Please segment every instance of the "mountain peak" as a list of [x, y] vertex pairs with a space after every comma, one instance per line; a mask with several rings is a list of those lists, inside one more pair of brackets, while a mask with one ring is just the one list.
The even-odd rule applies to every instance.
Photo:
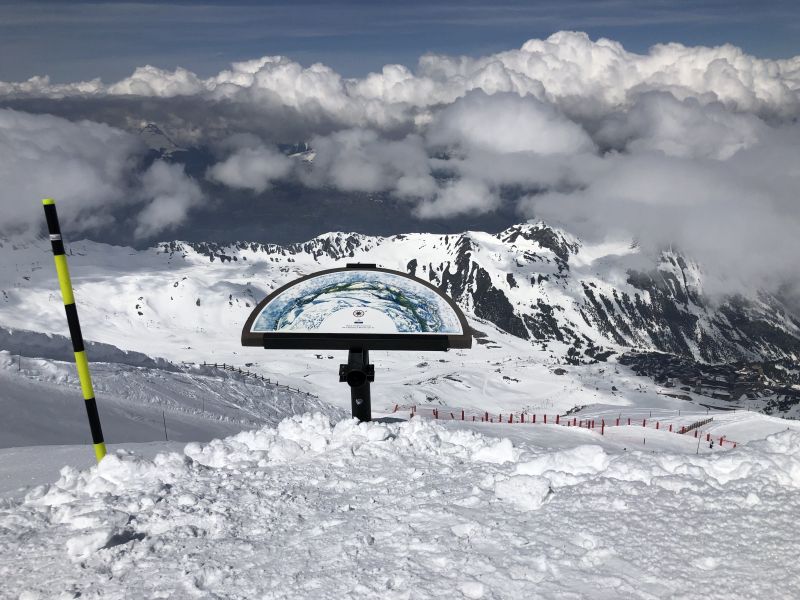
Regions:
[[139, 131], [139, 135], [148, 147], [165, 155], [169, 155], [182, 149], [155, 123], [146, 123]]
[[582, 246], [577, 239], [561, 230], [553, 227], [542, 221], [528, 222], [514, 225], [497, 234], [497, 238], [506, 243], [519, 245], [521, 240], [530, 242], [541, 248], [552, 251], [557, 257], [566, 263], [571, 255], [576, 254]]

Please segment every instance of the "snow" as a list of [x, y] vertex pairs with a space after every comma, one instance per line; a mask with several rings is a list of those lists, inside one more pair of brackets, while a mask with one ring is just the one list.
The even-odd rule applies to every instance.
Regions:
[[[624, 450], [586, 430], [548, 425], [539, 427], [494, 426], [494, 431], [516, 431], [516, 442], [468, 429], [417, 418], [397, 423], [341, 421], [333, 423], [322, 413], [305, 414], [256, 430], [148, 458], [120, 450], [89, 469], [63, 468], [58, 482], [32, 489], [22, 501], [7, 500], [0, 513], [0, 597], [152, 598], [157, 597], [379, 598], [793, 598], [800, 584], [794, 561], [800, 546], [800, 431], [783, 431], [724, 452], [701, 454], [663, 449], [655, 439], [649, 451]], [[45, 579], [38, 567], [48, 565]]]
[[[234, 434], [244, 429], [277, 423], [286, 416], [307, 411], [323, 411], [337, 418], [344, 416], [345, 412], [315, 398], [218, 369], [199, 367], [171, 371], [112, 363], [93, 362], [91, 369], [105, 439], [110, 443], [163, 441], [166, 435], [172, 441], [205, 441]], [[20, 366], [18, 358], [0, 350], [0, 403], [4, 416], [0, 423], [0, 448], [49, 444], [89, 444], [89, 432], [83, 399], [74, 363], [24, 357]]]
[[[800, 423], [742, 410], [724, 412], [701, 405], [740, 406], [687, 393], [692, 402], [667, 396], [670, 391], [614, 362], [566, 367], [557, 359], [567, 350], [556, 342], [535, 346], [470, 316], [470, 325], [487, 335], [470, 350], [446, 353], [370, 353], [377, 370], [371, 398], [377, 422], [359, 425], [349, 419], [349, 391], [336, 377], [341, 352], [270, 352], [240, 346], [239, 332], [254, 303], [279, 284], [337, 262], [305, 251], [291, 256], [249, 248], [222, 249], [239, 261], [213, 261], [191, 249], [137, 251], [87, 242], [72, 244], [70, 260], [83, 327], [88, 347], [100, 415], [111, 453], [94, 466], [83, 402], [71, 358], [66, 329], [48, 247], [44, 244], [5, 246], [0, 268], [0, 325], [0, 364], [0, 598], [154, 598], [158, 597], [309, 598], [794, 598], [800, 582], [794, 563], [799, 543]], [[568, 285], [528, 286], [530, 271], [556, 274], [553, 255], [522, 237], [509, 249], [495, 237], [472, 231], [476, 256], [513, 303], [528, 304], [538, 298], [565, 309], [565, 319], [584, 332]], [[448, 237], [411, 233], [403, 238], [364, 238], [354, 257], [404, 271], [409, 256], [418, 256], [421, 277], [453, 253]], [[549, 413], [607, 422], [604, 432], [552, 424], [434, 421], [392, 412], [395, 405], [420, 407], [420, 413]], [[614, 266], [620, 257], [636, 258], [628, 241], [580, 246], [572, 268], [601, 288], [624, 284]], [[304, 391], [296, 392], [200, 365], [201, 361], [233, 363]], [[712, 416], [699, 432], [738, 442], [736, 449], [672, 431]], [[506, 289], [509, 271], [521, 286]], [[527, 251], [540, 257], [525, 268]]]
[[[31, 446], [11, 448], [0, 448], [0, 497], [21, 499], [31, 487], [51, 483], [57, 479], [61, 468], [67, 465], [80, 469], [86, 469], [95, 464], [95, 455], [90, 445], [65, 445]], [[181, 451], [185, 444], [178, 442], [162, 442], [114, 444], [108, 445], [108, 452], [126, 449], [146, 458], [152, 458], [160, 452], [169, 451]]]

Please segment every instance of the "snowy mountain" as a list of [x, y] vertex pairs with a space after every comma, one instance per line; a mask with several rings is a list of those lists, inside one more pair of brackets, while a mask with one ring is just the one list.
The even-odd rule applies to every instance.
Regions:
[[751, 299], [734, 297], [717, 304], [704, 295], [702, 267], [672, 251], [662, 253], [656, 270], [636, 271], [638, 249], [628, 243], [588, 246], [567, 233], [540, 222], [517, 225], [499, 233], [468, 232], [460, 235], [406, 234], [386, 238], [340, 233], [327, 234], [304, 243], [285, 246], [244, 243], [231, 245], [170, 243], [160, 246], [171, 253], [193, 250], [213, 261], [268, 260], [327, 266], [343, 260], [380, 263], [428, 279], [450, 295], [467, 311], [513, 335], [537, 343], [558, 342], [570, 346], [565, 355], [568, 362], [591, 361], [628, 346], [689, 356], [700, 361], [715, 362], [800, 356], [800, 322], [775, 298], [762, 293]]
[[[797, 322], [765, 296], [715, 305], [704, 298], [702, 269], [673, 254], [665, 254], [655, 273], [634, 272], [637, 249], [628, 243], [590, 245], [540, 223], [520, 225], [496, 234], [366, 236], [335, 232], [289, 246], [168, 242], [143, 251], [85, 241], [68, 244], [69, 261], [92, 369], [110, 454], [94, 467], [88, 446], [40, 445], [78, 443], [88, 436], [78, 382], [68, 356], [66, 326], [48, 242], [3, 244], [0, 270], [0, 344], [11, 351], [0, 352], [0, 440], [12, 448], [0, 448], [0, 556], [0, 597], [98, 597], [472, 598], [579, 597], [638, 598], [684, 597], [688, 586], [700, 598], [790, 598], [800, 582], [792, 567], [796, 553], [800, 427], [794, 422], [759, 414], [776, 396], [718, 398], [719, 378], [735, 380], [744, 367], [715, 368], [697, 360], [706, 356], [774, 358], [761, 374], [768, 382], [796, 380]], [[309, 272], [357, 261], [373, 262], [428, 278], [465, 307], [475, 342], [473, 349], [446, 353], [374, 352], [373, 424], [346, 419], [349, 394], [336, 375], [343, 352], [274, 352], [240, 346], [240, 328], [257, 301], [277, 286]], [[234, 363], [270, 379], [270, 384], [202, 364]], [[700, 382], [686, 391], [660, 369], [666, 366]], [[743, 539], [774, 551], [749, 553]], [[775, 412], [797, 417], [796, 403]], [[762, 331], [748, 348], [747, 331]], [[492, 413], [489, 424], [468, 416]], [[35, 567], [47, 564], [47, 578]]]
[[137, 132], [140, 137], [150, 149], [156, 152], [161, 156], [166, 157], [170, 157], [175, 153], [183, 150], [157, 125], [153, 123], [147, 123]]
[[[648, 399], [657, 405], [668, 395], [714, 405], [752, 406], [763, 410], [772, 401], [774, 413], [793, 414], [798, 395], [791, 369], [772, 369], [770, 377], [748, 377], [751, 387], [741, 387], [742, 378], [729, 377], [730, 384], [696, 385], [697, 373], [685, 381], [680, 378], [693, 371], [667, 357], [677, 356], [700, 369], [707, 361], [797, 361], [800, 332], [799, 324], [775, 299], [761, 294], [752, 299], [734, 298], [721, 303], [709, 301], [704, 294], [702, 269], [676, 253], [665, 252], [655, 272], [638, 272], [633, 266], [643, 264], [636, 245], [626, 242], [591, 245], [543, 223], [526, 223], [498, 233], [468, 232], [457, 235], [410, 234], [382, 237], [332, 232], [302, 243], [283, 246], [253, 242], [230, 244], [167, 242], [143, 251], [85, 241], [68, 244], [76, 293], [86, 339], [174, 361], [245, 363], [264, 375], [327, 398], [347, 398], [333, 372], [340, 359], [332, 353], [297, 352], [277, 354], [239, 346], [240, 328], [255, 304], [271, 290], [299, 276], [351, 262], [372, 262], [428, 279], [448, 293], [466, 310], [474, 330], [474, 349], [453, 355], [378, 353], [376, 405], [386, 410], [395, 404], [434, 403], [454, 406], [511, 410], [548, 407], [561, 411], [591, 403], [628, 403], [629, 391], [647, 390]], [[17, 330], [67, 334], [46, 241], [35, 244], [5, 244], [0, 270], [0, 325]], [[5, 342], [9, 352], [42, 357], [28, 335]], [[642, 363], [618, 358], [634, 348], [667, 358]], [[426, 365], [423, 377], [415, 365]]]

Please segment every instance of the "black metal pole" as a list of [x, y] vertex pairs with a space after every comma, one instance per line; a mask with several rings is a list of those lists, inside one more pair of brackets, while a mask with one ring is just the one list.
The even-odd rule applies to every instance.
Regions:
[[369, 364], [369, 357], [367, 348], [349, 348], [348, 363], [340, 365], [340, 382], [347, 382], [351, 389], [351, 406], [352, 416], [360, 421], [371, 421], [371, 405], [370, 382], [374, 381], [374, 365]]

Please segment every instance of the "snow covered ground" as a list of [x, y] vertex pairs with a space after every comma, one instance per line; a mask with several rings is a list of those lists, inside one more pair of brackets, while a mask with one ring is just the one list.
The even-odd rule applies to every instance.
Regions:
[[[0, 265], [0, 326], [0, 366], [0, 598], [436, 598], [796, 598], [800, 580], [793, 561], [800, 548], [800, 424], [741, 410], [722, 412], [706, 405], [738, 406], [687, 392], [687, 400], [614, 362], [568, 367], [559, 360], [567, 347], [535, 346], [470, 316], [470, 324], [483, 335], [471, 350], [445, 353], [373, 352], [377, 376], [372, 389], [373, 411], [382, 421], [359, 425], [349, 421], [349, 391], [336, 376], [342, 352], [272, 352], [239, 346], [239, 330], [253, 303], [280, 281], [264, 276], [266, 260], [231, 270], [231, 264], [102, 246], [86, 242], [72, 246], [76, 293], [86, 338], [106, 343], [88, 346], [101, 419], [112, 453], [94, 467], [83, 403], [67, 340], [50, 334], [67, 332], [47, 250], [34, 246], [9, 249]], [[395, 404], [450, 411], [563, 415], [608, 422], [604, 432], [560, 425], [408, 419], [408, 410], [393, 412]], [[204, 361], [234, 363], [301, 390], [296, 392], [200, 365]], [[737, 448], [667, 431], [713, 416], [698, 432], [737, 441]], [[319, 264], [298, 264], [284, 256], [268, 273], [287, 280]], [[639, 419], [656, 420], [661, 428], [636, 424]]]
[[[621, 450], [619, 442], [589, 431], [558, 426], [471, 425], [443, 424], [417, 418], [407, 422], [358, 424], [348, 420], [331, 425], [325, 415], [307, 413], [268, 427], [149, 458], [121, 451], [86, 471], [65, 467], [56, 483], [35, 488], [21, 501], [5, 500], [0, 513], [0, 596], [12, 598], [460, 598], [796, 598], [800, 580], [795, 564], [800, 545], [800, 431], [784, 431], [724, 452], [696, 455], [693, 448], [665, 447], [654, 437], [647, 451]], [[483, 434], [491, 430], [511, 433], [513, 441]], [[669, 441], [685, 437], [661, 432]]]
[[[174, 441], [207, 441], [266, 424], [276, 424], [288, 415], [321, 410], [334, 417], [343, 417], [346, 413], [314, 397], [218, 369], [196, 367], [172, 371], [113, 363], [92, 363], [92, 375], [105, 437], [109, 443], [156, 441], [168, 439]], [[24, 357], [20, 366], [19, 357], [0, 350], [0, 406], [4, 415], [0, 425], [0, 448], [50, 444], [69, 444], [90, 443], [88, 425], [79, 382], [73, 363]]]

